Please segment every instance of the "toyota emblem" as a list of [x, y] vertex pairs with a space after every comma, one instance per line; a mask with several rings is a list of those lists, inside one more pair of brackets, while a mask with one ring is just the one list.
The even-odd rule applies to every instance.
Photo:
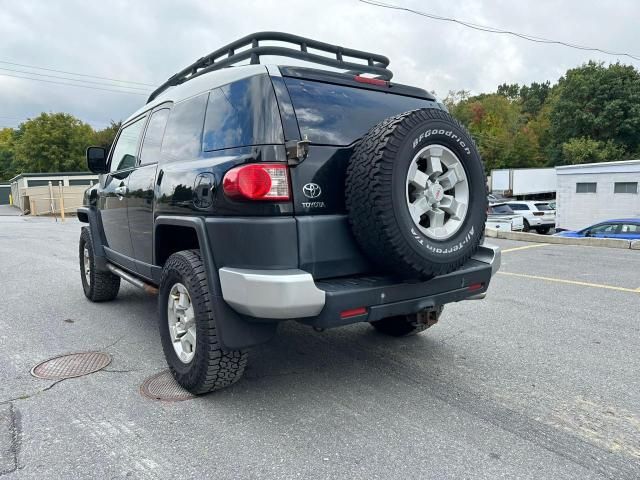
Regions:
[[321, 188], [318, 184], [314, 183], [308, 183], [304, 185], [302, 190], [304, 195], [308, 198], [311, 199], [319, 197], [321, 194]]

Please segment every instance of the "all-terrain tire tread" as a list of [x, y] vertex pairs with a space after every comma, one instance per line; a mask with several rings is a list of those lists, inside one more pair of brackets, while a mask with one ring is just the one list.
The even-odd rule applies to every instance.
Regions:
[[[221, 389], [229, 386], [238, 381], [242, 376], [248, 360], [248, 350], [223, 350], [218, 339], [208, 286], [208, 282], [204, 264], [199, 250], [186, 250], [171, 255], [164, 266], [160, 284], [163, 285], [170, 271], [175, 269], [184, 278], [193, 278], [196, 292], [188, 289], [196, 311], [206, 316], [206, 345], [207, 359], [200, 371], [196, 372], [195, 376], [197, 380], [196, 384], [188, 389], [195, 394], [201, 394]], [[170, 369], [175, 377], [178, 373], [169, 362]], [[200, 348], [200, 343], [197, 339], [197, 348]]]
[[[476, 235], [473, 243], [466, 254], [454, 262], [437, 264], [425, 262], [419, 258], [403, 238], [392, 208], [391, 190], [393, 163], [400, 146], [400, 142], [407, 133], [422, 121], [429, 120], [442, 120], [452, 123], [466, 134], [472, 143], [472, 138], [464, 126], [447, 112], [436, 108], [425, 108], [406, 112], [386, 119], [372, 128], [363, 138], [352, 155], [346, 174], [346, 193], [345, 198], [349, 221], [354, 235], [366, 253], [384, 267], [405, 274], [407, 265], [420, 276], [430, 277], [445, 274], [454, 271], [464, 264], [478, 248], [482, 235]], [[483, 182], [479, 188], [484, 188], [486, 197], [486, 178], [483, 170]]]

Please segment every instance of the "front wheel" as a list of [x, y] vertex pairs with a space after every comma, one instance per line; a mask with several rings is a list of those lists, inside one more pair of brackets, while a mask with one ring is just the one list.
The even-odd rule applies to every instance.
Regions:
[[372, 326], [379, 332], [390, 336], [399, 337], [409, 336], [419, 334], [437, 323], [443, 310], [442, 305], [439, 309], [420, 312], [415, 314], [388, 317], [371, 323]]
[[219, 341], [208, 288], [208, 282], [199, 250], [187, 250], [171, 255], [163, 268], [159, 290], [160, 334], [165, 357], [171, 372], [178, 383], [193, 394], [201, 394], [227, 387], [240, 379], [245, 369], [248, 354], [246, 350], [223, 350]]
[[523, 221], [523, 232], [530, 232], [531, 227], [530, 226], [529, 222], [525, 219]]

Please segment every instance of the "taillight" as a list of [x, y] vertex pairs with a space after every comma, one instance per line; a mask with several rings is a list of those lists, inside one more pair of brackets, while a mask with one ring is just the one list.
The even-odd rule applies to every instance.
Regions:
[[536, 211], [538, 212], [533, 212], [533, 215], [536, 216], [544, 216], [544, 212], [542, 212]]
[[368, 312], [367, 311], [366, 307], [360, 307], [356, 308], [345, 310], [340, 313], [340, 317], [343, 319], [365, 314]]
[[356, 75], [355, 77], [354, 75], [354, 80], [361, 83], [372, 84], [372, 85], [388, 87], [389, 86], [389, 82], [384, 80]]
[[223, 181], [223, 192], [229, 197], [236, 199], [278, 201], [283, 201], [290, 200], [289, 178], [287, 165], [278, 163], [254, 163], [236, 167], [228, 171], [225, 175]]

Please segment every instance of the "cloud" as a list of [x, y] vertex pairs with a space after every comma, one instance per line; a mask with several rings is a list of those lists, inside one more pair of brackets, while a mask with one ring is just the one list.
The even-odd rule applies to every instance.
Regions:
[[[238, 1], [230, 2], [195, 0], [176, 2], [165, 0], [113, 1], [108, 4], [75, 0], [52, 2], [23, 0], [19, 2], [5, 2], [0, 13], [0, 60], [29, 64], [107, 77], [159, 84], [192, 61], [224, 44], [254, 31], [269, 30], [286, 31], [345, 46], [382, 53], [390, 58], [395, 81], [419, 86], [443, 96], [450, 90], [493, 91], [501, 82], [555, 81], [565, 70], [589, 60], [616, 61], [615, 57], [554, 46], [536, 44], [508, 36], [482, 33], [453, 24], [431, 20], [405, 12], [385, 10], [352, 0], [326, 0], [322, 2], [291, 0]], [[571, 0], [560, 2], [546, 0], [523, 2], [464, 0], [452, 3], [446, 0], [386, 0], [416, 9], [521, 32], [619, 51], [633, 51], [640, 42], [636, 19], [640, 17], [640, 3], [634, 0], [619, 0], [613, 9], [608, 2]], [[32, 118], [44, 110], [69, 112], [98, 127], [126, 117], [146, 102], [144, 96], [76, 88], [0, 76], [0, 118], [0, 125], [18, 123], [5, 117]], [[624, 63], [640, 63], [621, 58]]]

